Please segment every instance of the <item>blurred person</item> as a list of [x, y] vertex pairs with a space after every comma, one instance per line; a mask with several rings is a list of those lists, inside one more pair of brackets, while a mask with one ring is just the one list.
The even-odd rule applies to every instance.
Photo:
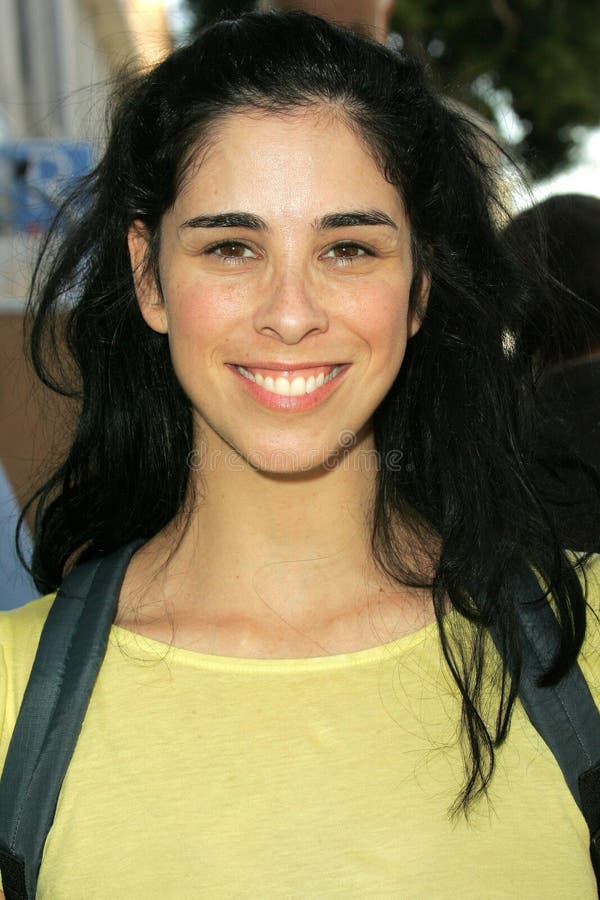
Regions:
[[[73, 445], [38, 496], [32, 571], [44, 598], [0, 618], [4, 679], [0, 700], [0, 760], [4, 760], [43, 626], [60, 606], [54, 592], [83, 565], [102, 571], [125, 547], [130, 560], [114, 581], [116, 612], [83, 725], [59, 797], [39, 872], [38, 897], [324, 898], [443, 897], [595, 898], [586, 822], [553, 756], [516, 698], [534, 655], [519, 629], [514, 573], [522, 566], [535, 571], [535, 626], [549, 612], [561, 644], [541, 673], [548, 684], [559, 683], [578, 663], [598, 697], [598, 559], [563, 552], [523, 465], [535, 436], [530, 424], [535, 398], [526, 353], [502, 348], [506, 324], [518, 315], [535, 272], [516, 264], [500, 233], [500, 203], [478, 126], [439, 98], [418, 61], [306, 13], [256, 13], [209, 27], [151, 71], [135, 76], [117, 93], [105, 155], [57, 221], [32, 289], [32, 355], [42, 380], [82, 399]], [[51, 341], [69, 295], [66, 350]], [[489, 634], [506, 650], [501, 659]]]
[[[0, 609], [10, 609], [31, 600], [37, 596], [36, 588], [31, 577], [22, 564], [17, 555], [15, 542], [16, 528], [19, 516], [19, 509], [14, 493], [3, 466], [0, 461]], [[23, 547], [25, 554], [29, 556], [29, 534], [23, 529]]]
[[574, 549], [600, 550], [600, 507], [594, 485], [594, 477], [600, 477], [600, 198], [578, 194], [553, 195], [519, 214], [506, 229], [507, 240], [523, 249], [528, 247], [541, 252], [549, 277], [531, 291], [525, 310], [525, 322], [521, 338], [537, 369], [538, 389], [543, 408], [534, 477], [551, 509], [563, 543]]

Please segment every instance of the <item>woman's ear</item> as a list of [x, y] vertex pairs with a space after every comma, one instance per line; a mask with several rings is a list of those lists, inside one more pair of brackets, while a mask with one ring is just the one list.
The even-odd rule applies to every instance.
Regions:
[[423, 269], [415, 278], [411, 287], [407, 335], [411, 339], [419, 330], [425, 317], [431, 285], [431, 275]]
[[151, 264], [149, 262], [149, 246], [150, 240], [148, 232], [144, 224], [137, 219], [129, 228], [128, 237], [128, 243], [134, 284], [138, 303], [142, 316], [150, 328], [157, 332], [166, 334], [168, 330], [168, 324], [166, 307]]

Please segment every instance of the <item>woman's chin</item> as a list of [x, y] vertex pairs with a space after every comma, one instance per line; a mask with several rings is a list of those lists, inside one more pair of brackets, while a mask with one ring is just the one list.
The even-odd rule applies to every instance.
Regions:
[[313, 450], [285, 449], [262, 450], [253, 449], [246, 457], [247, 463], [254, 469], [265, 474], [287, 476], [299, 476], [326, 472], [337, 467], [340, 448], [329, 449], [325, 447]]

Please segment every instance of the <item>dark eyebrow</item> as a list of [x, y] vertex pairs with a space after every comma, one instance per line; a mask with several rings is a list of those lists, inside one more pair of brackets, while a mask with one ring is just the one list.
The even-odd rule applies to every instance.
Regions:
[[221, 214], [197, 216], [183, 222], [180, 228], [245, 228], [253, 230], [268, 230], [267, 224], [259, 217], [249, 213], [235, 212]]
[[[328, 214], [312, 223], [317, 231], [356, 226], [375, 226], [384, 225], [397, 230], [398, 226], [388, 215], [379, 210], [353, 211]], [[197, 216], [183, 222], [180, 228], [244, 228], [263, 231], [269, 230], [266, 222], [254, 214], [241, 212], [232, 212], [219, 214]]]
[[398, 226], [388, 215], [378, 210], [372, 210], [368, 211], [354, 211], [330, 214], [314, 222], [313, 227], [318, 230], [323, 230], [356, 226], [362, 226], [367, 225], [371, 226], [384, 225], [391, 227], [397, 230]]

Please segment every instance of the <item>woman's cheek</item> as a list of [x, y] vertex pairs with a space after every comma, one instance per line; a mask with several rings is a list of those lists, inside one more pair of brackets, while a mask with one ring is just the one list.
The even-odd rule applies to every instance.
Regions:
[[394, 285], [383, 287], [379, 284], [363, 290], [352, 310], [352, 318], [359, 333], [374, 348], [383, 349], [386, 345], [396, 353], [400, 350], [403, 356], [403, 346], [407, 338], [409, 312], [408, 307], [408, 293]]

